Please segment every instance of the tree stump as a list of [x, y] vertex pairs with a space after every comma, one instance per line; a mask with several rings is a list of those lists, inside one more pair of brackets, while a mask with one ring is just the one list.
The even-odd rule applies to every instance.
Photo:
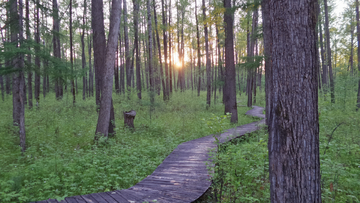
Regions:
[[134, 120], [136, 115], [136, 111], [132, 110], [131, 111], [125, 112], [123, 112], [124, 116], [124, 125], [129, 127], [130, 128], [134, 129]]

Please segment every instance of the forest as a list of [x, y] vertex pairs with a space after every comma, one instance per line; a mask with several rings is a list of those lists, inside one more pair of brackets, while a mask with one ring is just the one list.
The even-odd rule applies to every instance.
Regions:
[[[212, 158], [206, 169], [210, 188], [194, 202], [330, 202], [351, 203], [360, 202], [360, 37], [359, 0], [106, 0], [0, 0], [0, 92], [0, 203], [17, 202], [71, 202], [67, 197], [122, 190], [130, 188], [151, 175], [166, 158], [182, 144], [212, 135], [217, 149], [208, 151]], [[250, 109], [264, 107], [265, 124], [257, 124], [257, 129], [224, 143], [216, 136], [261, 120], [259, 117], [248, 115]], [[155, 199], [150, 202], [173, 202]], [[85, 199], [73, 202], [92, 202]]]

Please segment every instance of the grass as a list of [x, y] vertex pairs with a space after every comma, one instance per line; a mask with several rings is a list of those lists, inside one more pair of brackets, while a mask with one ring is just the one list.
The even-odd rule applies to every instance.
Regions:
[[[211, 131], [206, 123], [210, 118], [223, 115], [224, 107], [219, 101], [206, 111], [205, 92], [201, 92], [201, 96], [197, 97], [195, 92], [187, 91], [182, 93], [175, 92], [168, 103], [164, 103], [160, 97], [156, 98], [155, 110], [150, 112], [148, 95], [143, 94], [143, 100], [139, 101], [133, 93], [129, 100], [122, 95], [114, 95], [114, 102], [116, 122], [116, 137], [111, 139], [100, 139], [98, 144], [94, 144], [94, 135], [97, 119], [96, 108], [94, 98], [90, 98], [85, 101], [78, 99], [76, 105], [72, 104], [71, 95], [65, 95], [61, 101], [54, 100], [55, 95], [49, 94], [45, 99], [41, 98], [39, 106], [30, 110], [26, 109], [26, 121], [27, 149], [22, 157], [19, 145], [19, 139], [12, 124], [12, 96], [7, 96], [5, 102], [0, 103], [0, 159], [2, 163], [0, 167], [0, 202], [25, 202], [41, 200], [52, 198], [62, 199], [68, 196], [116, 190], [130, 187], [152, 173], [165, 157], [173, 151], [180, 143], [208, 135]], [[135, 126], [136, 130], [133, 132], [123, 127], [122, 112], [132, 109], [136, 110]], [[244, 107], [238, 107], [239, 121], [239, 126], [253, 121], [254, 119], [243, 114], [250, 108]], [[224, 128], [235, 127], [229, 122], [224, 122]]]
[[[351, 203], [360, 202], [360, 112], [357, 112], [355, 106], [358, 79], [355, 77], [350, 77], [348, 73], [339, 71], [337, 75], [335, 92], [336, 104], [330, 103], [330, 93], [319, 92], [320, 153], [322, 200], [324, 202]], [[217, 159], [213, 177], [213, 184], [211, 189], [201, 202], [270, 202], [270, 190], [268, 168], [268, 156], [267, 145], [268, 135], [266, 130], [263, 129], [230, 143], [223, 144]]]

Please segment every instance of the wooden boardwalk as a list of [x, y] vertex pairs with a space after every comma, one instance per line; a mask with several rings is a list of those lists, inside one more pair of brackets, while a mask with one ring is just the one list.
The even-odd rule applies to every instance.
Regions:
[[[127, 189], [114, 191], [75, 196], [66, 198], [60, 203], [132, 203], [155, 202], [182, 203], [195, 201], [207, 191], [211, 184], [206, 162], [209, 162], [209, 150], [216, 147], [214, 136], [211, 135], [180, 144], [157, 168], [153, 173], [132, 187]], [[230, 129], [218, 136], [221, 144], [232, 139], [257, 130], [259, 129], [258, 124], [264, 123], [266, 119]], [[245, 114], [264, 118], [266, 117], [262, 113], [265, 108], [254, 106], [254, 108]], [[37, 201], [37, 203], [57, 203], [57, 200], [49, 199], [50, 200]]]

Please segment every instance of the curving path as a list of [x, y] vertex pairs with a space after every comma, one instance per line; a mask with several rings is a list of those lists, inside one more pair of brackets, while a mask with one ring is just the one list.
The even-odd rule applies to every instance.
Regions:
[[[208, 136], [193, 140], [180, 144], [158, 167], [153, 173], [129, 189], [83, 195], [65, 198], [61, 203], [127, 203], [160, 202], [178, 203], [192, 202], [196, 200], [205, 193], [211, 184], [208, 173], [206, 162], [209, 162], [210, 155], [209, 154], [210, 149], [215, 148], [214, 139], [213, 135]], [[247, 111], [246, 115], [254, 116], [262, 118], [262, 120], [233, 128], [219, 135], [220, 144], [226, 142], [232, 139], [260, 129], [258, 125], [265, 123], [265, 115], [261, 113], [265, 109], [254, 105], [252, 110]], [[57, 203], [57, 200], [48, 199], [50, 200], [38, 201], [36, 203]]]

